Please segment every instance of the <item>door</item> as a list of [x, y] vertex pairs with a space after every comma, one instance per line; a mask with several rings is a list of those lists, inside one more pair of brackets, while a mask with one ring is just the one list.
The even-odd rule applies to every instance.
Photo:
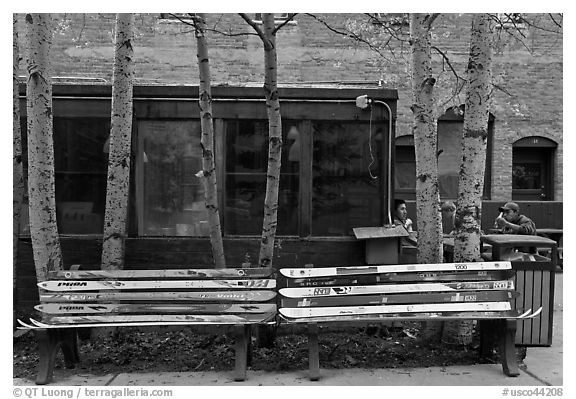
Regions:
[[512, 185], [512, 200], [527, 200], [548, 201], [553, 200], [552, 163], [553, 149], [548, 147], [533, 148], [527, 147], [514, 147], [513, 152]]

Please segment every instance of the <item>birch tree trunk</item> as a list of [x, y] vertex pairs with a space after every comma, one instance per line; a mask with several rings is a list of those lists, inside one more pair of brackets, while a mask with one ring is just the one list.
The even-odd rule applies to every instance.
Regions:
[[208, 47], [205, 35], [205, 14], [198, 14], [195, 23], [195, 32], [197, 44], [197, 57], [198, 61], [200, 85], [199, 86], [199, 103], [201, 122], [201, 143], [203, 156], [202, 161], [203, 171], [199, 172], [199, 177], [204, 185], [205, 201], [207, 212], [213, 258], [217, 269], [226, 268], [219, 213], [217, 192], [216, 169], [214, 155], [214, 136], [212, 112], [212, 105], [210, 71], [209, 64]]
[[26, 21], [27, 35], [26, 39], [27, 55], [27, 116], [28, 138], [28, 187], [30, 228], [37, 282], [46, 280], [48, 271], [63, 270], [61, 250], [56, 219], [54, 161], [52, 105], [52, 88], [50, 58], [50, 49], [52, 41], [52, 23], [50, 14], [26, 14]]
[[416, 161], [416, 205], [418, 225], [418, 251], [417, 258], [419, 263], [442, 263], [442, 230], [440, 212], [440, 203], [438, 179], [437, 150], [437, 134], [433, 92], [435, 80], [432, 76], [431, 55], [431, 35], [430, 30], [432, 19], [430, 14], [411, 14], [410, 26], [412, 59], [412, 81], [413, 103], [411, 109], [414, 116], [414, 123], [413, 127]]
[[21, 138], [20, 115], [19, 88], [19, 77], [20, 70], [19, 66], [20, 58], [18, 41], [17, 18], [17, 14], [13, 14], [13, 256], [14, 278], [16, 274], [17, 252], [20, 226], [21, 210], [24, 194], [24, 185], [22, 159], [22, 148]]
[[264, 38], [264, 52], [265, 80], [264, 87], [269, 127], [269, 144], [266, 189], [264, 208], [264, 213], [259, 260], [259, 267], [272, 267], [275, 237], [277, 225], [278, 197], [280, 176], [282, 141], [282, 130], [279, 98], [277, 84], [277, 57], [274, 18], [274, 13], [262, 13], [262, 19]]
[[130, 166], [132, 121], [133, 109], [132, 104], [134, 71], [133, 52], [132, 44], [134, 16], [129, 14], [117, 14], [116, 19], [115, 51], [112, 90], [112, 101], [110, 143], [108, 166], [106, 202], [102, 259], [102, 269], [111, 270], [122, 269], [124, 265], [126, 229], [128, 202]]
[[[277, 84], [277, 54], [276, 47], [274, 13], [262, 13], [262, 29], [245, 14], [239, 14], [256, 32], [263, 42], [264, 50], [265, 81], [264, 86], [269, 127], [269, 140], [266, 191], [264, 205], [264, 213], [259, 260], [259, 267], [272, 267], [275, 238], [277, 223], [278, 197], [281, 165], [282, 133], [280, 105]], [[270, 326], [258, 326], [257, 335], [258, 346], [272, 348], [275, 338], [275, 328]]]
[[[488, 130], [489, 110], [491, 98], [491, 78], [492, 58], [490, 24], [490, 17], [486, 14], [474, 14], [472, 22], [470, 52], [467, 70], [468, 82], [465, 104], [465, 110], [462, 147], [462, 157], [459, 174], [458, 193], [454, 258], [455, 262], [471, 262], [480, 261], [481, 212]], [[443, 340], [448, 343], [459, 344], [471, 344], [473, 326], [471, 321], [453, 322], [446, 325]]]
[[[18, 21], [17, 14], [13, 14], [13, 276], [13, 293], [16, 294], [17, 280], [17, 271], [18, 247], [21, 217], [21, 211], [25, 189], [24, 185], [22, 159], [22, 149], [20, 119], [19, 84], [19, 80], [20, 66], [19, 68], [20, 59], [17, 28]], [[14, 298], [14, 304], [16, 303], [15, 296]]]
[[[440, 212], [440, 201], [438, 179], [437, 150], [437, 138], [436, 117], [434, 113], [434, 88], [435, 80], [432, 76], [431, 43], [431, 35], [430, 30], [434, 17], [429, 14], [410, 14], [410, 33], [412, 73], [411, 79], [413, 96], [412, 110], [414, 117], [413, 131], [416, 160], [416, 206], [418, 226], [417, 263], [439, 263], [443, 262], [442, 243], [442, 228]], [[422, 341], [428, 341], [439, 340], [442, 329], [442, 322], [423, 322], [421, 331]]]

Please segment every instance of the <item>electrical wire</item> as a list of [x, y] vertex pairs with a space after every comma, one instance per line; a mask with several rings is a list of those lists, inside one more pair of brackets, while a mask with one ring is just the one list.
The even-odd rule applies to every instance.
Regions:
[[374, 107], [370, 106], [369, 130], [369, 140], [368, 142], [369, 146], [369, 150], [371, 161], [369, 165], [368, 166], [368, 171], [371, 178], [375, 180], [379, 177], [374, 175], [373, 174], [371, 170], [372, 165], [375, 163], [375, 159], [373, 155], [372, 144], [371, 145], [372, 139], [372, 116], [373, 108]]

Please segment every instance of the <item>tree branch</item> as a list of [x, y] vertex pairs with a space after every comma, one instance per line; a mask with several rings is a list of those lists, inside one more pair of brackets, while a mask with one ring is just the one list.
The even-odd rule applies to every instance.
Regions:
[[377, 48], [365, 39], [354, 33], [349, 31], [345, 32], [338, 30], [329, 25], [327, 22], [313, 14], [306, 13], [311, 17], [322, 24], [331, 31], [337, 34], [348, 37], [358, 42], [365, 44], [372, 50], [379, 54], [380, 56], [384, 57], [384, 54]]
[[275, 35], [277, 31], [281, 29], [282, 27], [286, 25], [291, 21], [293, 20], [293, 18], [298, 14], [296, 13], [291, 13], [293, 14], [289, 14], [286, 20], [285, 20], [280, 24], [273, 30], [272, 34]]
[[261, 39], [264, 43], [268, 40], [267, 39], [264, 33], [258, 24], [257, 24], [245, 13], [239, 13], [238, 15], [255, 30], [256, 33]]

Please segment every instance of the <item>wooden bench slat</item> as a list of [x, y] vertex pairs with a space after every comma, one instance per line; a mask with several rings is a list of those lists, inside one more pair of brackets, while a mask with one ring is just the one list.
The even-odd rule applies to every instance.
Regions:
[[263, 302], [271, 300], [276, 297], [276, 292], [272, 291], [256, 290], [245, 290], [243, 291], [200, 291], [178, 292], [113, 292], [115, 291], [101, 292], [63, 293], [44, 293], [40, 294], [40, 301], [44, 303], [59, 302], [80, 302], [103, 301], [169, 301], [192, 302], [234, 302], [238, 301], [255, 302]]
[[436, 303], [420, 304], [398, 305], [386, 305], [331, 307], [301, 308], [280, 308], [279, 311], [281, 315], [287, 318], [296, 318], [347, 315], [362, 314], [412, 313], [441, 312], [499, 311], [506, 311], [511, 310], [511, 305], [509, 301], [503, 302], [477, 302], [455, 303]]
[[83, 291], [106, 290], [145, 289], [186, 289], [195, 288], [204, 289], [208, 288], [219, 289], [259, 289], [268, 288], [272, 289], [276, 287], [276, 280], [272, 279], [245, 279], [241, 280], [149, 280], [144, 281], [136, 280], [75, 280], [71, 281], [63, 280], [52, 280], [41, 282], [37, 284], [40, 288], [50, 291]]
[[366, 266], [323, 267], [317, 268], [286, 268], [280, 269], [280, 273], [286, 277], [293, 278], [318, 277], [340, 276], [354, 274], [379, 274], [383, 273], [424, 272], [428, 271], [435, 272], [441, 271], [488, 270], [502, 270], [511, 269], [511, 263], [508, 261], [500, 261], [498, 262], [481, 262], [457, 263], [419, 264], [382, 265]]
[[104, 279], [119, 278], [123, 279], [134, 278], [177, 278], [200, 279], [212, 279], [219, 278], [223, 279], [246, 278], [254, 278], [258, 277], [263, 278], [271, 276], [274, 271], [272, 268], [231, 268], [227, 269], [176, 269], [154, 270], [70, 270], [52, 271], [48, 273], [48, 279], [78, 279], [82, 280], [95, 279]]
[[314, 307], [376, 305], [383, 304], [399, 304], [430, 303], [479, 302], [502, 301], [511, 300], [519, 296], [519, 293], [512, 291], [464, 291], [460, 292], [438, 293], [385, 294], [379, 295], [354, 295], [302, 298], [281, 298], [280, 307]]
[[35, 309], [46, 314], [100, 314], [104, 313], [111, 314], [152, 313], [168, 314], [172, 313], [177, 314], [221, 314], [256, 313], [271, 313], [276, 311], [276, 304], [252, 304], [248, 303], [240, 304], [235, 303], [227, 304], [150, 304], [135, 303], [115, 304], [93, 303], [80, 304], [62, 303], [49, 303], [35, 306]]
[[456, 291], [479, 290], [491, 290], [514, 289], [514, 281], [512, 279], [508, 280], [479, 282], [469, 282], [471, 281], [459, 282], [427, 283], [415, 284], [388, 284], [357, 286], [310, 287], [294, 288], [283, 288], [278, 291], [283, 296], [292, 298], [305, 297], [352, 295], [412, 292], [437, 292]]

